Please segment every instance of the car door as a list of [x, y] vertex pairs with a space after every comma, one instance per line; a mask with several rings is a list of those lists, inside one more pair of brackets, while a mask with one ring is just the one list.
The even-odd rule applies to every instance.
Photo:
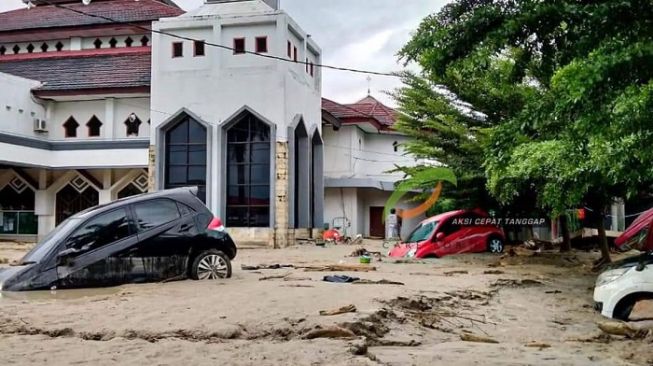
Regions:
[[461, 238], [459, 248], [459, 252], [484, 252], [487, 248], [487, 241], [488, 225], [480, 225], [480, 221], [484, 217], [474, 212], [469, 212], [462, 216], [464, 224], [461, 229]]
[[194, 218], [191, 213], [191, 209], [184, 205], [181, 211], [177, 202], [170, 199], [161, 198], [132, 204], [132, 211], [134, 215], [137, 229], [139, 242], [130, 255], [133, 261], [141, 264], [149, 280], [155, 281], [175, 278], [186, 275], [187, 263], [193, 240], [198, 234]]
[[434, 237], [435, 238], [439, 232], [444, 233], [444, 240], [436, 245], [439, 247], [436, 254], [440, 256], [458, 253], [458, 248], [461, 244], [461, 238], [462, 240], [461, 232], [460, 215], [457, 215], [448, 219], [440, 225]]
[[128, 282], [131, 275], [131, 268], [120, 257], [120, 253], [135, 245], [137, 241], [137, 236], [130, 219], [128, 212], [124, 207], [107, 212], [99, 213], [82, 224], [68, 236], [59, 250], [56, 264], [59, 288], [95, 287], [115, 285]]

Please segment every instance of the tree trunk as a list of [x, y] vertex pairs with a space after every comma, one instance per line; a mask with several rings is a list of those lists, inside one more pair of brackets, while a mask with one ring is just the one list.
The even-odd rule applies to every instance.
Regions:
[[569, 230], [568, 219], [567, 214], [563, 214], [559, 217], [560, 225], [560, 229], [562, 236], [562, 242], [560, 246], [560, 252], [567, 252], [571, 250], [571, 242]]
[[604, 220], [604, 215], [602, 210], [596, 210], [596, 215], [598, 220], [597, 224], [599, 245], [601, 251], [603, 263], [610, 263], [611, 261], [607, 238], [605, 229]]

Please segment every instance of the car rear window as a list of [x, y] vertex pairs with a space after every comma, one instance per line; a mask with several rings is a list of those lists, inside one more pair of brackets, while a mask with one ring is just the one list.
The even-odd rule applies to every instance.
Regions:
[[160, 199], [134, 204], [134, 210], [139, 230], [144, 231], [166, 224], [179, 218], [180, 214], [176, 202], [166, 199]]

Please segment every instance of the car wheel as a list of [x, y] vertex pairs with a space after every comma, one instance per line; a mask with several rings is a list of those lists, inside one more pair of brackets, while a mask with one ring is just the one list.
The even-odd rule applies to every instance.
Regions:
[[191, 271], [191, 278], [195, 280], [213, 280], [223, 278], [230, 278], [232, 274], [231, 262], [227, 255], [220, 251], [215, 249], [212, 249], [201, 252], [198, 256], [196, 256], [192, 264]]
[[487, 248], [490, 253], [502, 253], [504, 250], [504, 243], [502, 239], [498, 237], [490, 237], [487, 244]]

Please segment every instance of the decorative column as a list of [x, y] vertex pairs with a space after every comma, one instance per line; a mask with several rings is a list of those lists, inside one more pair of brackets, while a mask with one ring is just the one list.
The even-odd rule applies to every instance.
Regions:
[[288, 171], [288, 142], [276, 142], [276, 148], [275, 201], [273, 246], [275, 248], [283, 248], [291, 245], [293, 240], [289, 222], [289, 207], [288, 196], [289, 192]]
[[156, 146], [151, 144], [149, 148], [148, 159], [148, 191], [153, 192], [157, 190], [156, 177]]

